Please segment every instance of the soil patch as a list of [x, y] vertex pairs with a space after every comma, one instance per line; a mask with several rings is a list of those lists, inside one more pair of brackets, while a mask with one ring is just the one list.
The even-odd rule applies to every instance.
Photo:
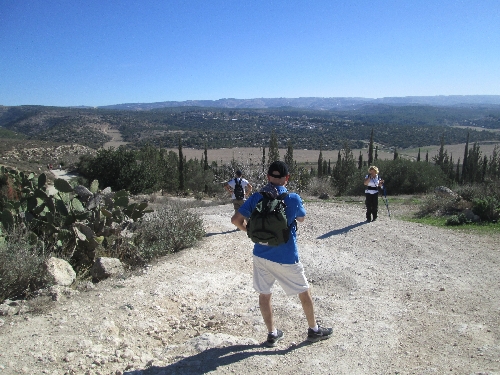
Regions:
[[306, 203], [308, 215], [298, 229], [301, 258], [311, 283], [317, 318], [321, 324], [335, 328], [331, 339], [315, 344], [305, 343], [307, 325], [298, 298], [286, 296], [278, 285], [274, 289], [273, 302], [276, 324], [286, 335], [275, 349], [262, 347], [266, 332], [252, 285], [252, 267], [251, 244], [244, 233], [236, 230], [231, 224], [232, 204], [197, 208], [205, 221], [207, 237], [195, 247], [167, 257], [145, 268], [142, 273], [104, 281], [94, 286], [81, 284], [80, 288], [56, 301], [44, 312], [4, 317], [0, 321], [0, 370], [6, 374], [207, 374], [258, 374], [275, 372], [282, 374], [312, 373], [319, 374], [498, 374], [500, 370], [500, 251], [498, 247], [500, 236], [471, 235], [468, 231], [447, 230], [399, 220], [405, 213], [396, 206], [391, 207], [392, 219], [381, 213], [377, 222], [363, 223], [364, 209], [361, 203], [314, 202]]

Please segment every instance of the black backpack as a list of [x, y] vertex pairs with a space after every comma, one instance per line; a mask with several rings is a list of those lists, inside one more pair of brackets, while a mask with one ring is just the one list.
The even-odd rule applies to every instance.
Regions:
[[271, 246], [276, 246], [288, 242], [290, 235], [290, 228], [287, 223], [287, 219], [285, 211], [286, 205], [283, 200], [289, 194], [285, 192], [274, 199], [264, 193], [262, 198], [258, 203], [253, 211], [247, 224], [247, 236], [255, 243], [259, 243]]
[[239, 179], [235, 178], [235, 186], [233, 191], [235, 196], [235, 199], [238, 200], [243, 200], [244, 198], [244, 191], [241, 182], [241, 178]]

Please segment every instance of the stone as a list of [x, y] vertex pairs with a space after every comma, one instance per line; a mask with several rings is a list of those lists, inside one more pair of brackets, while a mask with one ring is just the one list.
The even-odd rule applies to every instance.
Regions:
[[124, 268], [122, 264], [118, 258], [101, 257], [96, 259], [91, 269], [91, 274], [93, 278], [99, 280], [103, 280], [112, 276], [120, 275], [124, 273]]
[[439, 186], [434, 189], [434, 193], [438, 196], [446, 198], [460, 198], [458, 194], [454, 192], [450, 189], [444, 186]]
[[64, 260], [59, 258], [51, 257], [46, 261], [45, 266], [47, 273], [45, 277], [47, 283], [51, 285], [69, 286], [73, 283], [76, 278], [76, 273], [68, 262]]

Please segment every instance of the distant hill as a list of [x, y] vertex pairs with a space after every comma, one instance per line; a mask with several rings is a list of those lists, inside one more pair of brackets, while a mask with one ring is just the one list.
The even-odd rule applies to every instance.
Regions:
[[341, 110], [356, 109], [368, 104], [411, 105], [450, 106], [459, 107], [500, 105], [500, 95], [452, 95], [450, 96], [424, 96], [390, 97], [374, 99], [369, 98], [347, 97], [335, 97], [331, 98], [313, 97], [289, 98], [266, 98], [244, 99], [227, 98], [215, 100], [203, 100], [169, 101], [150, 103], [129, 103], [104, 106], [98, 107], [105, 109], [128, 110], [148, 110], [161, 108], [178, 107], [242, 108], [272, 108], [287, 107], [316, 110]]
[[9, 139], [18, 138], [55, 142], [62, 144], [78, 144], [97, 149], [111, 139], [110, 132], [118, 131], [129, 147], [141, 147], [148, 144], [157, 147], [177, 147], [180, 136], [185, 147], [200, 149], [205, 148], [261, 147], [267, 144], [271, 131], [276, 131], [282, 149], [290, 142], [298, 149], [340, 149], [346, 140], [355, 148], [365, 148], [373, 128], [375, 142], [382, 148], [413, 148], [437, 144], [444, 133], [446, 144], [464, 144], [470, 132], [470, 142], [500, 141], [500, 96], [438, 96], [434, 97], [416, 97], [371, 99], [361, 98], [324, 98], [222, 99], [214, 101], [197, 101], [127, 104], [94, 108], [56, 107], [34, 106], [0, 107], [0, 137]]

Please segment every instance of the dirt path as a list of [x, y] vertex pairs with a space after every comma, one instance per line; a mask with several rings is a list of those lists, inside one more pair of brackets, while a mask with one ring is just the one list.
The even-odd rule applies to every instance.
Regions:
[[143, 274], [120, 279], [107, 280], [77, 294], [62, 297], [47, 313], [0, 318], [0, 373], [5, 374], [256, 374], [269, 373], [294, 374], [500, 374], [500, 236], [485, 236], [435, 228], [396, 220], [401, 214], [396, 206], [391, 210], [393, 219], [383, 216], [376, 222], [364, 224], [361, 204], [327, 203], [305, 203], [309, 215], [299, 229], [299, 244], [306, 272], [311, 281], [317, 316], [321, 323], [334, 328], [334, 336], [329, 340], [314, 344], [305, 343], [306, 323], [298, 299], [287, 297], [277, 285], [274, 292], [273, 302], [277, 326], [285, 332], [285, 339], [274, 349], [262, 347], [266, 332], [252, 286], [251, 245], [243, 232], [235, 231], [230, 223], [231, 205], [201, 208], [208, 236], [196, 247], [173, 255], [145, 269]]
[[122, 145], [126, 145], [129, 143], [124, 141], [120, 131], [117, 129], [106, 128], [105, 130], [104, 128], [104, 132], [112, 137], [111, 141], [105, 143], [103, 146], [104, 149], [108, 149], [112, 147], [116, 149], [117, 148]]
[[[68, 173], [68, 171], [63, 169], [53, 169], [49, 172], [53, 174], [55, 179], [63, 179], [68, 181], [74, 178], [78, 176], [75, 174]], [[53, 185], [49, 184], [47, 190], [49, 194], [49, 195], [53, 195], [57, 192]]]

